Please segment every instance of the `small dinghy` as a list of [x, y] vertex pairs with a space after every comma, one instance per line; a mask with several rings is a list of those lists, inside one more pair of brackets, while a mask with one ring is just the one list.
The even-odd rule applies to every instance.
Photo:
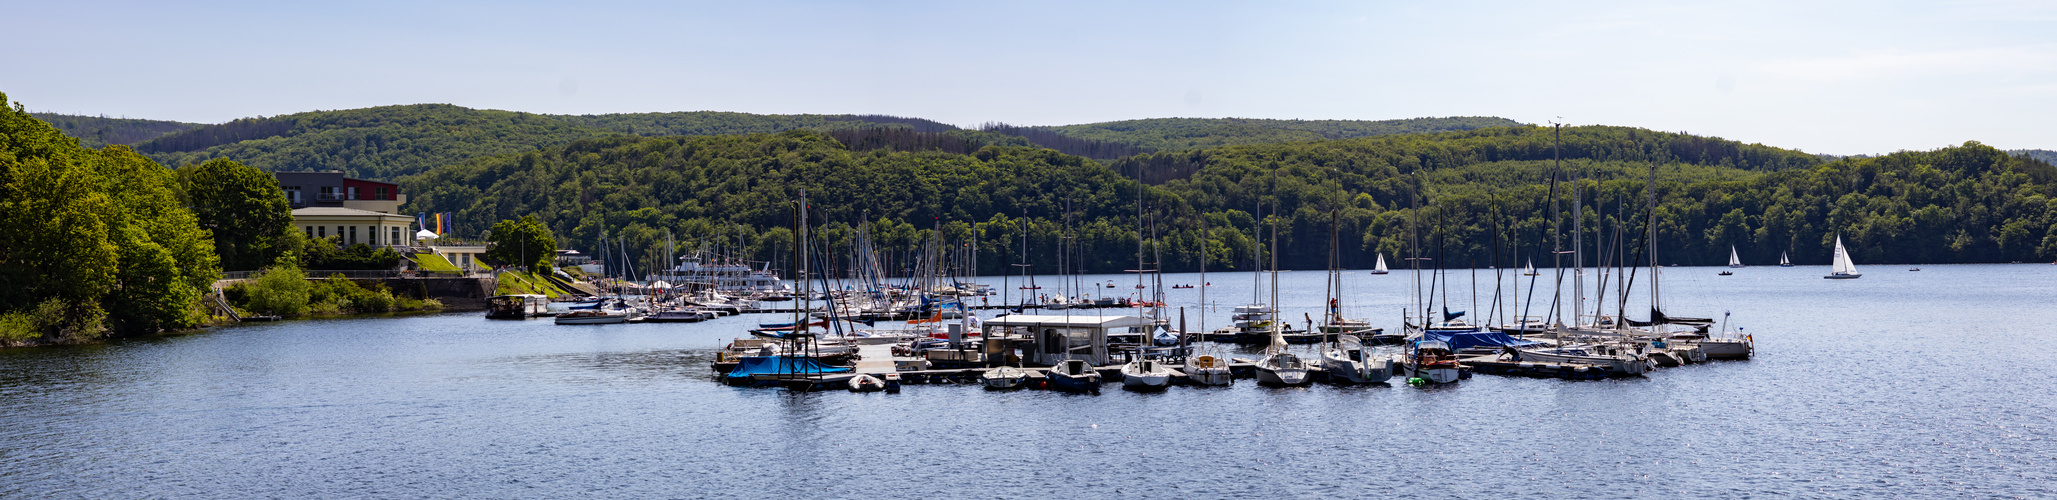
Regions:
[[875, 392], [885, 390], [886, 386], [885, 382], [873, 376], [864, 374], [860, 374], [848, 379], [849, 390], [853, 392]]

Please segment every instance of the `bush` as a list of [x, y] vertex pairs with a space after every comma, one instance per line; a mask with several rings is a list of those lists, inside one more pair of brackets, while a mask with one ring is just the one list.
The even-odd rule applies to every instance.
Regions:
[[86, 303], [82, 306], [75, 306], [60, 299], [53, 298], [40, 303], [33, 308], [0, 314], [0, 343], [11, 344], [23, 344], [45, 338], [69, 342], [81, 342], [104, 336], [107, 330], [104, 324], [105, 313], [96, 304]]
[[225, 296], [240, 308], [250, 312], [283, 316], [299, 316], [308, 312], [313, 288], [307, 280], [303, 271], [297, 267], [286, 265], [276, 265], [266, 270], [255, 279], [235, 286]]

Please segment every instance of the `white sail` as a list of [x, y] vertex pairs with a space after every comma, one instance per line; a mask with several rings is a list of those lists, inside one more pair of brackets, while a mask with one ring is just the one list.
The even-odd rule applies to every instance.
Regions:
[[1739, 268], [1744, 266], [1740, 262], [1737, 252], [1734, 246], [1732, 246], [1731, 253], [1731, 258], [1729, 262], [1729, 267], [1734, 268]]
[[1376, 265], [1374, 270], [1381, 273], [1388, 272], [1389, 270], [1382, 253], [1379, 253]]
[[1835, 274], [1857, 274], [1857, 270], [1838, 235], [1834, 255], [1834, 260], [1832, 271]]
[[1787, 255], [1785, 252], [1782, 252], [1780, 262], [1780, 266], [1790, 266], [1791, 264]]

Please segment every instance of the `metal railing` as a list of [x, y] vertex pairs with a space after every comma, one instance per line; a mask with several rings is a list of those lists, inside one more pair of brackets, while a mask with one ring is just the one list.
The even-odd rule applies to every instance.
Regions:
[[[455, 271], [395, 270], [305, 270], [306, 276], [311, 279], [323, 279], [339, 275], [348, 279], [424, 278], [446, 278], [491, 277], [491, 272]], [[230, 271], [223, 273], [222, 280], [238, 280], [255, 279], [262, 271]]]

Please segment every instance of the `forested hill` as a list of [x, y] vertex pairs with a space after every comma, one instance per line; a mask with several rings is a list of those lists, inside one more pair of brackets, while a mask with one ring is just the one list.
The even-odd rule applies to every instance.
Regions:
[[[965, 153], [849, 149], [826, 133], [798, 130], [775, 134], [657, 138], [616, 137], [575, 141], [563, 147], [485, 158], [402, 179], [413, 200], [406, 212], [458, 212], [458, 234], [472, 236], [495, 221], [535, 213], [572, 247], [593, 248], [602, 229], [626, 238], [640, 269], [654, 264], [667, 231], [684, 243], [731, 242], [758, 259], [774, 260], [788, 250], [791, 199], [804, 187], [832, 248], [847, 248], [853, 227], [869, 219], [881, 250], [905, 261], [937, 224], [954, 243], [977, 235], [982, 272], [996, 274], [1021, 257], [1025, 215], [1028, 259], [1041, 272], [1051, 272], [1068, 215], [1076, 261], [1085, 271], [1114, 272], [1134, 266], [1136, 196], [1140, 190], [1163, 238], [1167, 269], [1194, 270], [1200, 245], [1199, 213], [1212, 229], [1207, 252], [1212, 270], [1247, 269], [1255, 257], [1257, 211], [1280, 214], [1282, 262], [1291, 269], [1324, 267], [1331, 218], [1340, 230], [1346, 267], [1367, 268], [1381, 251], [1390, 259], [1410, 255], [1409, 221], [1418, 223], [1426, 251], [1453, 265], [1547, 257], [1551, 192], [1568, 207], [1571, 172], [1582, 172], [1588, 246], [1604, 235], [1625, 248], [1639, 248], [1645, 219], [1643, 194], [1654, 164], [1658, 183], [1657, 241], [1666, 263], [1719, 264], [1733, 244], [1749, 263], [1773, 263], [1782, 251], [1801, 264], [1825, 263], [1838, 233], [1862, 263], [2003, 262], [2057, 257], [2057, 169], [1978, 144], [1824, 163], [1804, 153], [1706, 138], [1615, 127], [1565, 128], [1562, 170], [1553, 167], [1547, 129], [1523, 127], [1416, 136], [1250, 146], [1168, 154], [1199, 155], [1201, 166], [1190, 179], [1145, 186], [1097, 162], [1038, 148], [987, 146]], [[1503, 245], [1494, 253], [1496, 227]]]
[[1177, 151], [1224, 146], [1355, 138], [1381, 135], [1425, 133], [1523, 125], [1512, 120], [1495, 117], [1443, 117], [1368, 121], [1364, 120], [1288, 120], [1232, 118], [1168, 118], [1133, 120], [1062, 126], [1034, 127], [1079, 139], [1126, 144], [1157, 151]]
[[202, 124], [170, 121], [57, 114], [53, 113], [30, 113], [36, 118], [48, 123], [67, 135], [79, 139], [82, 147], [95, 148], [111, 144], [134, 144], [168, 134], [206, 126]]
[[2057, 164], [2057, 151], [2034, 149], [2022, 149], [2018, 150], [2009, 150], [2009, 154], [2026, 157], [2053, 164]]
[[342, 170], [352, 176], [373, 179], [391, 179], [474, 158], [559, 146], [581, 139], [621, 134], [662, 136], [759, 133], [801, 128], [829, 130], [862, 127], [890, 126], [929, 130], [955, 127], [918, 119], [862, 115], [759, 115], [740, 113], [698, 112], [591, 115], [545, 115], [494, 110], [479, 110], [444, 104], [423, 104], [312, 112], [238, 120], [186, 130], [137, 144], [137, 149], [171, 167], [223, 156], [268, 171]]

